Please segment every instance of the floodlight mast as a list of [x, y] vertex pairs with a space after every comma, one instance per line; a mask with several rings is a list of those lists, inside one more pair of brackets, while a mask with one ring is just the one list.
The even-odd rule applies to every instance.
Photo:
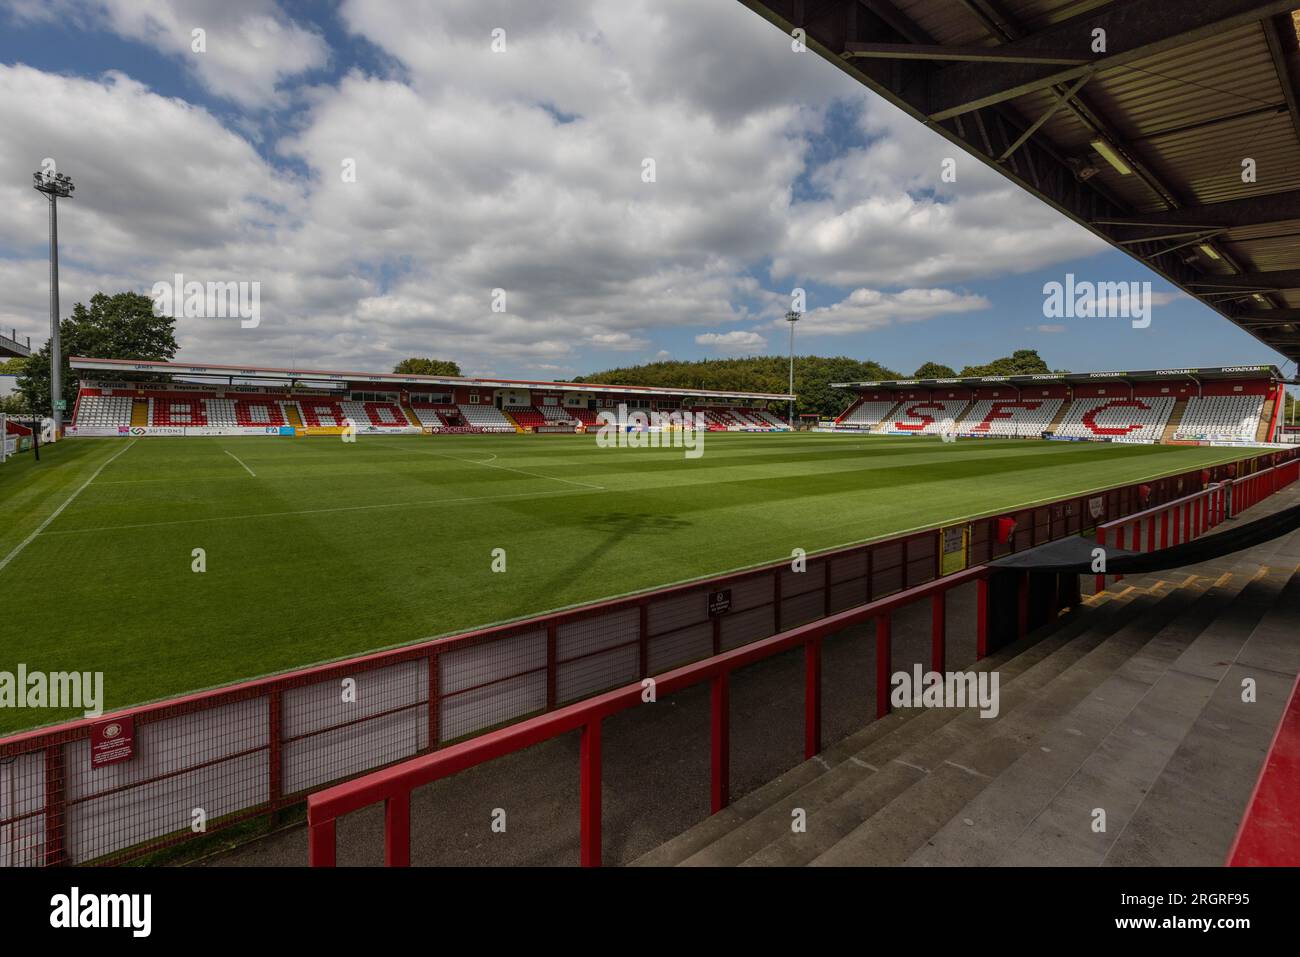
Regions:
[[795, 427], [794, 421], [795, 407], [793, 380], [794, 380], [794, 333], [795, 325], [801, 317], [801, 313], [793, 310], [786, 313], [784, 317], [789, 324], [790, 332], [789, 373], [789, 380], [788, 391], [790, 395], [788, 416], [790, 429], [794, 431]]
[[62, 400], [62, 364], [59, 314], [58, 243], [57, 236], [57, 198], [71, 198], [75, 187], [68, 175], [49, 171], [39, 171], [34, 174], [34, 188], [46, 195], [49, 203], [49, 265], [50, 287], [50, 357], [51, 365], [50, 378], [51, 414], [53, 419], [55, 440], [61, 437], [63, 415], [58, 403]]

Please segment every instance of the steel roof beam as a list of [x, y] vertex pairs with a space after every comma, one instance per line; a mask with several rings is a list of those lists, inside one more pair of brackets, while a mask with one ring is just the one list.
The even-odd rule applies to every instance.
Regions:
[[1246, 272], [1236, 275], [1224, 275], [1206, 276], [1200, 279], [1189, 281], [1187, 285], [1205, 289], [1207, 294], [1212, 294], [1217, 290], [1227, 291], [1240, 289], [1261, 290], [1279, 290], [1300, 289], [1300, 269], [1284, 269], [1280, 270], [1257, 272]]
[[1184, 207], [1157, 213], [1137, 214], [1120, 218], [1100, 218], [1092, 220], [1094, 225], [1150, 228], [1183, 227], [1197, 229], [1213, 229], [1260, 225], [1265, 223], [1300, 220], [1300, 189], [1283, 192], [1253, 196], [1206, 205]]
[[1048, 65], [1087, 65], [1097, 58], [1063, 51], [1045, 51], [1033, 53], [1006, 51], [1002, 47], [972, 46], [954, 46], [934, 44], [862, 42], [851, 41], [845, 44], [843, 55], [847, 58], [859, 57], [866, 58], [975, 62], [982, 63], [1032, 63]]
[[[1004, 45], [1011, 52], [1031, 54], [1048, 50], [1076, 52], [1079, 56], [1092, 56], [1094, 30], [1105, 30], [1106, 52], [1092, 63], [1099, 69], [1113, 69], [1191, 42], [1213, 37], [1228, 29], [1289, 11], [1296, 0], [1200, 0], [1172, 5], [1165, 0], [1125, 0], [1046, 28]], [[996, 68], [987, 63], [961, 64], [937, 71], [927, 79], [919, 101], [932, 120], [939, 121], [1077, 78], [1087, 67], [1077, 66], [1062, 69], [1030, 64], [1009, 64]]]

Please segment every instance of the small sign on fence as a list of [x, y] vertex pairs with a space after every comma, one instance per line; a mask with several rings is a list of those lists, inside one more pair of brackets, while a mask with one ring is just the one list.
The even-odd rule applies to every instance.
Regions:
[[710, 592], [708, 600], [708, 613], [710, 617], [716, 617], [725, 614], [730, 610], [732, 600], [731, 593], [731, 589], [723, 589], [718, 591]]
[[134, 728], [132, 716], [124, 716], [96, 723], [91, 727], [91, 765], [93, 769], [131, 759], [134, 755]]
[[964, 524], [948, 526], [942, 529], [942, 550], [941, 575], [947, 575], [965, 568], [967, 564], [968, 525]]

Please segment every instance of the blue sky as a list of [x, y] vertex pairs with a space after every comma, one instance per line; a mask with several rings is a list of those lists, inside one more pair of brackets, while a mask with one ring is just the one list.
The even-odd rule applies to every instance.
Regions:
[[[785, 354], [784, 314], [795, 287], [808, 291], [797, 351], [870, 358], [906, 373], [929, 359], [957, 366], [1035, 347], [1052, 367], [1084, 370], [1282, 362], [1281, 357], [880, 101], [732, 0], [585, 0], [559, 5], [489, 0], [294, 2], [0, 0], [0, 201], [10, 213], [0, 225], [0, 325], [42, 339], [45, 327], [45, 210], [29, 176], [49, 156], [80, 188], [61, 215], [64, 308], [98, 290], [149, 289], [162, 279], [257, 282], [262, 293], [259, 325], [192, 316], [178, 320], [183, 358], [210, 361], [277, 361], [371, 370], [413, 354], [456, 359], [467, 373], [561, 378], [662, 357]], [[1094, 281], [1151, 281], [1157, 299], [1150, 328], [1134, 329], [1124, 319], [1046, 319], [1042, 286], [1068, 274]], [[957, 161], [957, 182], [940, 181], [940, 166], [949, 156]], [[497, 289], [505, 290], [505, 312], [491, 309]], [[350, 161], [358, 173], [351, 183], [339, 172]]]

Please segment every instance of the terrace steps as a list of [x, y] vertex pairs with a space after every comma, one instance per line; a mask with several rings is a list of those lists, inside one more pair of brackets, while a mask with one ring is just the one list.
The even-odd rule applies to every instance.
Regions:
[[902, 402], [895, 402], [893, 406], [889, 407], [889, 411], [880, 416], [880, 421], [871, 427], [872, 432], [883, 432], [892, 421], [894, 416], [898, 415], [898, 411], [902, 406]]
[[1270, 393], [1266, 399], [1262, 408], [1254, 439], [1258, 442], [1269, 442], [1269, 434], [1276, 402], [1276, 396]]
[[500, 412], [514, 429], [517, 434], [521, 434], [525, 432], [524, 428], [507, 409], [501, 407]]
[[422, 424], [412, 407], [404, 404], [401, 409], [410, 425], [421, 428]]
[[1159, 441], [1163, 444], [1171, 443], [1181, 423], [1189, 404], [1186, 398], [1177, 399], [1168, 419]]
[[[635, 861], [644, 866], [1091, 864], [1222, 864], [1300, 663], [1294, 635], [1300, 623], [1300, 532], [1187, 570], [1131, 578], [1083, 601], [1081, 607], [970, 669], [997, 670], [1001, 681], [999, 715], [982, 719], [975, 709], [903, 709], [869, 725]], [[1258, 703], [1241, 703], [1242, 679], [1257, 681]], [[791, 829], [796, 807], [806, 813], [806, 832]], [[1106, 811], [1106, 831], [1093, 831], [1093, 811]]]
[[130, 425], [133, 427], [148, 427], [150, 419], [150, 399], [146, 398], [135, 398], [132, 402]]
[[1066, 398], [1062, 403], [1047, 427], [1046, 431], [1055, 433], [1067, 415], [1072, 404], [1072, 399]]

